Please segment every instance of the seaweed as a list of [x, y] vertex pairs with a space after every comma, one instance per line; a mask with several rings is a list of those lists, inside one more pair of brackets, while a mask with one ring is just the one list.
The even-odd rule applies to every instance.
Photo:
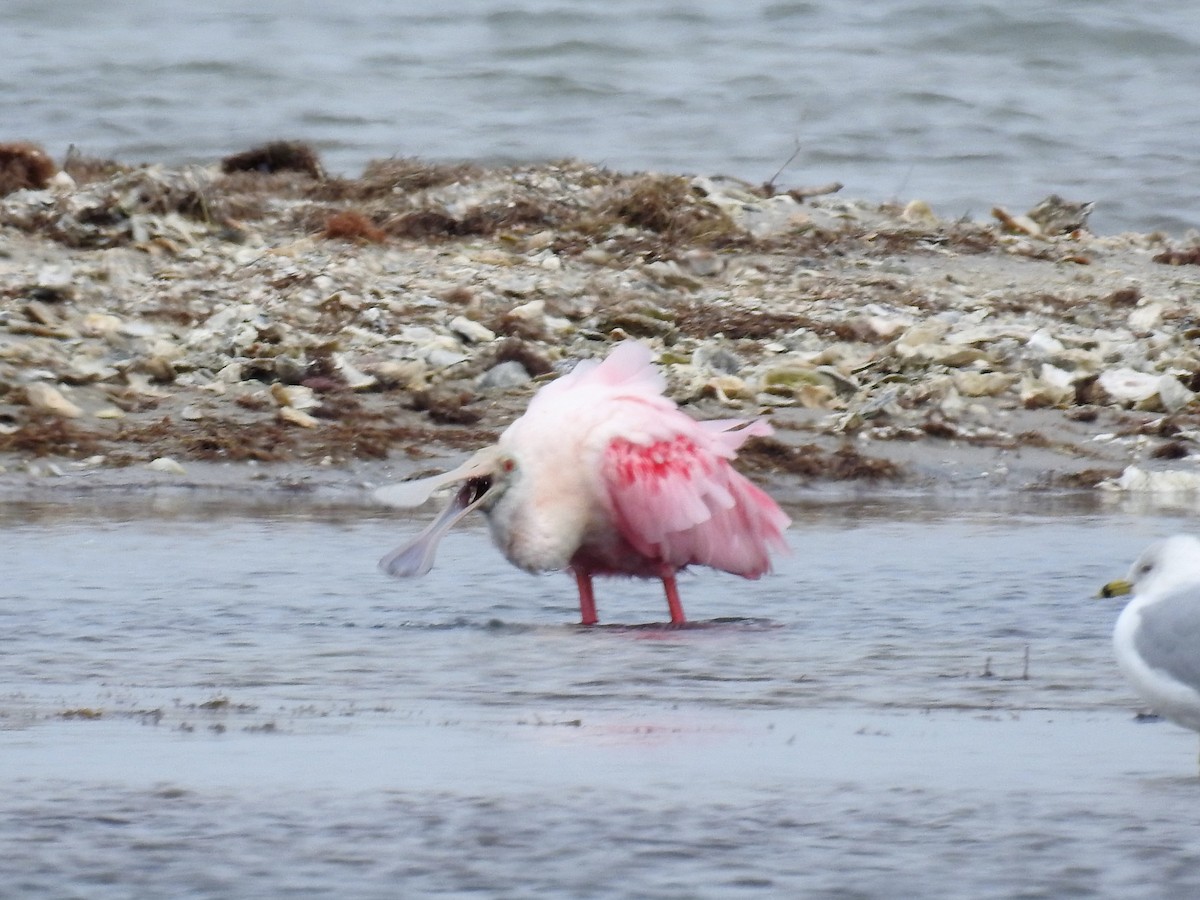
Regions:
[[59, 456], [71, 458], [81, 458], [97, 455], [101, 449], [101, 442], [96, 434], [75, 424], [71, 420], [38, 412], [32, 412], [12, 433], [0, 433], [0, 452], [23, 454], [38, 457]]
[[792, 445], [772, 437], [754, 437], [739, 450], [738, 459], [747, 469], [812, 478], [823, 478], [836, 481], [881, 480], [895, 481], [905, 477], [902, 467], [889, 460], [865, 456], [850, 444], [844, 444], [834, 451], [827, 451], [815, 444]]
[[224, 173], [249, 172], [271, 174], [283, 171], [293, 171], [303, 173], [318, 181], [325, 180], [325, 174], [318, 155], [308, 144], [297, 141], [273, 141], [221, 159], [221, 168]]
[[51, 179], [58, 171], [58, 167], [43, 149], [35, 144], [24, 142], [0, 143], [0, 197], [22, 189], [40, 190], [46, 188]]
[[1174, 248], [1159, 253], [1152, 257], [1153, 262], [1174, 266], [1191, 265], [1200, 265], [1200, 244], [1187, 248]]
[[387, 233], [374, 224], [368, 217], [357, 211], [347, 210], [332, 214], [326, 221], [322, 237], [329, 239], [338, 239], [361, 243], [384, 243], [387, 239]]
[[130, 167], [117, 161], [109, 159], [84, 156], [73, 144], [68, 150], [62, 169], [75, 181], [76, 185], [83, 185], [109, 179], [117, 175], [125, 174], [131, 171]]

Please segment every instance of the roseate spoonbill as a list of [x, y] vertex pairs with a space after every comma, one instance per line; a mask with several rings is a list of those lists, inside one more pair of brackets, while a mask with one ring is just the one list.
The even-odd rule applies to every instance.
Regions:
[[1142, 698], [1159, 714], [1187, 728], [1200, 732], [1200, 541], [1191, 535], [1173, 535], [1149, 547], [1134, 563], [1127, 578], [1107, 583], [1100, 592], [1103, 597], [1110, 597], [1132, 593], [1132, 598], [1118, 617], [1113, 634], [1114, 649], [1120, 668]]
[[511, 563], [532, 573], [569, 569], [577, 582], [582, 625], [597, 623], [592, 576], [617, 575], [662, 579], [672, 623], [686, 622], [676, 583], [677, 570], [699, 564], [754, 579], [770, 570], [769, 549], [787, 549], [782, 533], [790, 521], [770, 497], [731, 467], [730, 462], [747, 437], [772, 433], [766, 421], [724, 420], [698, 422], [663, 395], [665, 380], [653, 364], [648, 347], [625, 340], [603, 362], [581, 361], [572, 371], [542, 388], [532, 399], [525, 413], [503, 432], [496, 445], [482, 449], [456, 469], [440, 475], [381, 488], [375, 495], [381, 502], [403, 506], [420, 505], [438, 486], [463, 481], [447, 508], [419, 536], [381, 559], [383, 571], [398, 577], [422, 575], [431, 568], [438, 540], [465, 515], [476, 508], [486, 513], [494, 542]]

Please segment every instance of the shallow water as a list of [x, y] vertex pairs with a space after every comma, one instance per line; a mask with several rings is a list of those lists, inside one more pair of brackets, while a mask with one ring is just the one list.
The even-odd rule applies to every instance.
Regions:
[[821, 0], [706, 0], [688, 3], [627, 0], [583, 4], [560, 0], [473, 0], [448, 6], [363, 0], [352, 5], [272, 0], [254, 3], [129, 0], [109, 2], [8, 0], [0, 14], [0, 139], [40, 140], [58, 158], [73, 144], [86, 153], [137, 162], [209, 162], [269, 138], [304, 138], [319, 147], [332, 172], [355, 176], [369, 159], [403, 155], [448, 159], [529, 161], [574, 156], [615, 168], [729, 174], [762, 183], [799, 151], [779, 183], [785, 187], [843, 181], [848, 195], [873, 200], [924, 198], [944, 217], [985, 216], [996, 203], [1021, 213], [1052, 192], [1098, 203], [1091, 223], [1099, 232], [1164, 229], [1179, 233], [1200, 225], [1195, 198], [1195, 87], [1200, 81], [1200, 18], [1156, 5], [1118, 0], [935, 4], [919, 0], [850, 4]]
[[150, 516], [142, 509], [9, 506], [0, 531], [0, 751], [6, 786], [0, 802], [0, 882], [22, 897], [236, 896], [388, 897], [421, 893], [616, 897], [1183, 896], [1200, 889], [1200, 793], [1194, 735], [1167, 723], [1139, 724], [1108, 647], [1115, 606], [1092, 595], [1154, 537], [1186, 527], [1184, 519], [1029, 502], [980, 510], [899, 502], [797, 508], [790, 556], [758, 583], [699, 571], [680, 584], [692, 627], [659, 627], [667, 609], [655, 586], [621, 580], [597, 583], [602, 628], [581, 629], [566, 576], [529, 577], [507, 567], [478, 528], [451, 535], [430, 577], [390, 582], [374, 561], [420, 523], [304, 508], [218, 512], [198, 506]]

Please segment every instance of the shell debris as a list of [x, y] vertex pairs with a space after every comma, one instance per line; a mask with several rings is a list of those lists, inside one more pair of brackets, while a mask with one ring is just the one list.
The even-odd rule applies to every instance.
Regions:
[[[312, 148], [287, 142], [229, 155], [222, 164], [168, 168], [69, 158], [61, 180], [0, 195], [6, 262], [0, 270], [0, 397], [10, 453], [103, 456], [109, 466], [156, 459], [379, 460], [434, 441], [479, 445], [519, 412], [536, 386], [579, 359], [602, 357], [620, 335], [633, 335], [653, 346], [675, 398], [706, 419], [761, 414], [830, 450], [853, 438], [859, 451], [913, 463], [912, 447], [977, 446], [1007, 452], [1033, 441], [1053, 470], [1171, 464], [1165, 455], [1145, 461], [1130, 441], [1093, 442], [1104, 432], [1190, 448], [1200, 439], [1200, 356], [1192, 303], [1200, 278], [1200, 251], [1162, 235], [1095, 235], [1086, 227], [1090, 204], [1050, 197], [1021, 216], [998, 210], [989, 221], [943, 220], [921, 200], [882, 204], [719, 176], [623, 173], [576, 161], [499, 168], [398, 159], [372, 162], [358, 178], [329, 178]], [[379, 230], [378, 240], [349, 240], [327, 233], [331, 218], [342, 215]]]

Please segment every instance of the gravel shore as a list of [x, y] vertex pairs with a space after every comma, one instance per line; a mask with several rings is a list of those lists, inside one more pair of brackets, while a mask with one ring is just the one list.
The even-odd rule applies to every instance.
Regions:
[[984, 221], [945, 220], [919, 201], [883, 206], [839, 198], [835, 186], [792, 190], [714, 177], [615, 172], [575, 161], [502, 169], [395, 159], [373, 163], [357, 179], [331, 178], [303, 145], [270, 145], [205, 168], [130, 167], [76, 157], [14, 182], [9, 144], [0, 157], [0, 493], [10, 496], [82, 487], [114, 489], [157, 483], [280, 490], [319, 485], [353, 489], [435, 466], [495, 438], [545, 380], [629, 335], [650, 344], [668, 376], [672, 396], [698, 418], [769, 415], [778, 435], [748, 444], [740, 465], [784, 489], [831, 483], [938, 490], [1136, 490], [1195, 487], [1200, 379], [1200, 244], [1159, 234], [1093, 235], [1086, 228], [1087, 207], [1055, 200], [1023, 215], [996, 209]]

